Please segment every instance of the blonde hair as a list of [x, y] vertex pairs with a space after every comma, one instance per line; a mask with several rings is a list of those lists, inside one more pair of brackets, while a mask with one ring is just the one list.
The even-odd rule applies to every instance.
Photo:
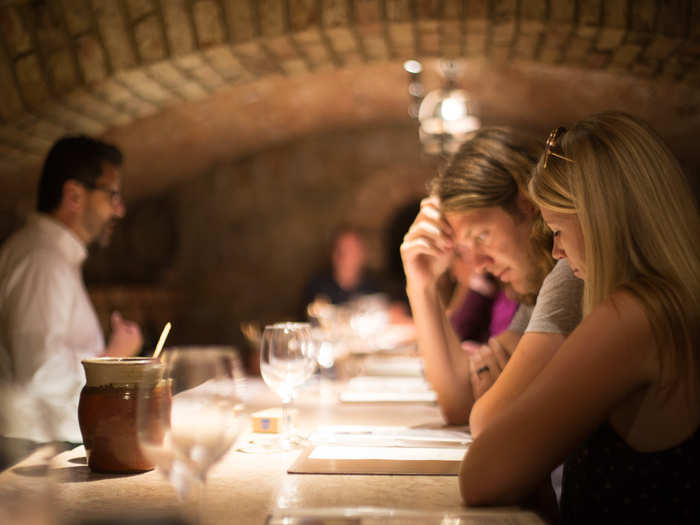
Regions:
[[[431, 182], [431, 193], [439, 197], [442, 211], [448, 213], [463, 212], [478, 208], [501, 207], [517, 221], [523, 220], [517, 202], [518, 196], [522, 195], [529, 199], [527, 185], [543, 148], [542, 143], [506, 127], [484, 127], [472, 133], [449, 162], [444, 172]], [[532, 281], [538, 288], [555, 263], [551, 254], [552, 237], [538, 213], [531, 230], [529, 247], [535, 266], [532, 270]], [[537, 292], [520, 296], [520, 301], [533, 304]]]
[[538, 206], [562, 213], [576, 214], [583, 232], [586, 268], [584, 316], [616, 290], [625, 290], [637, 297], [645, 307], [659, 351], [672, 341], [675, 352], [659, 354], [663, 369], [668, 365], [678, 373], [685, 367], [698, 378], [700, 374], [695, 348], [700, 341], [700, 216], [689, 186], [677, 161], [662, 140], [642, 121], [623, 113], [607, 112], [584, 119], [562, 135], [554, 150], [572, 161], [550, 155], [545, 169], [543, 156], [529, 185], [530, 194]]

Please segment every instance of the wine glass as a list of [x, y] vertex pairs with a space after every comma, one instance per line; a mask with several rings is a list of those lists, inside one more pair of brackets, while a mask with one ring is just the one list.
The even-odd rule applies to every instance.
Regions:
[[271, 447], [281, 451], [296, 449], [304, 444], [306, 440], [292, 432], [290, 414], [289, 410], [300, 386], [314, 374], [316, 363], [310, 323], [296, 323], [286, 322], [266, 326], [263, 332], [261, 346], [261, 358], [260, 362], [261, 374], [265, 382], [282, 400], [282, 430], [279, 441]]
[[[64, 443], [57, 441], [57, 421], [55, 412], [47, 399], [18, 384], [0, 384], [0, 437], [0, 469], [0, 473], [7, 469], [13, 473], [6, 472], [0, 488], [0, 523], [17, 524], [53, 525], [58, 523], [59, 508], [60, 503], [56, 487], [56, 455], [66, 449]], [[26, 436], [30, 435], [32, 439], [8, 437], [15, 435]]]
[[139, 445], [144, 456], [150, 460], [172, 484], [181, 499], [191, 501], [196, 522], [201, 514], [202, 493], [209, 469], [223, 457], [232, 446], [243, 426], [242, 405], [237, 387], [241, 378], [236, 377], [240, 372], [235, 349], [223, 347], [167, 349], [162, 356], [162, 377], [155, 386], [139, 388], [137, 413]]

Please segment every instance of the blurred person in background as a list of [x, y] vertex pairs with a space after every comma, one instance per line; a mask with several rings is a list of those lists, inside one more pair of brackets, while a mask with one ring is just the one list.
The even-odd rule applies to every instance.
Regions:
[[[481, 343], [486, 343], [490, 337], [498, 336], [507, 329], [519, 305], [517, 301], [509, 298], [502, 286], [491, 274], [474, 271], [474, 265], [471, 256], [464, 254], [460, 257], [454, 257], [448, 272], [450, 277], [454, 282], [453, 288], [446, 302], [446, 313], [454, 330], [462, 342]], [[473, 344], [467, 346], [473, 349]]]
[[349, 225], [343, 225], [336, 230], [332, 237], [332, 244], [330, 265], [324, 268], [307, 283], [304, 289], [302, 299], [304, 308], [315, 300], [321, 298], [335, 305], [343, 304], [356, 297], [381, 292], [379, 281], [366, 269], [367, 251], [364, 235], [359, 228]]
[[[31, 448], [32, 444], [52, 440], [78, 443], [82, 441], [77, 414], [79, 394], [85, 380], [80, 360], [100, 356], [124, 357], [138, 354], [143, 343], [139, 326], [114, 312], [111, 318], [111, 334], [106, 344], [96, 313], [86, 291], [82, 276], [82, 265], [88, 254], [88, 244], [95, 242], [106, 245], [109, 241], [116, 222], [125, 215], [125, 207], [121, 195], [121, 177], [122, 153], [114, 146], [86, 136], [71, 136], [59, 139], [50, 150], [44, 164], [38, 187], [37, 212], [30, 216], [25, 226], [8, 238], [0, 250], [0, 384], [10, 384], [25, 391], [28, 399], [40, 399], [45, 407], [44, 414], [36, 414], [28, 407], [24, 414], [21, 406], [14, 407], [16, 417], [0, 429], [1, 439], [12, 441], [12, 448]], [[36, 422], [37, 417], [49, 417], [53, 427], [49, 437]]]
[[553, 256], [568, 261], [575, 274], [584, 281], [584, 319], [541, 370], [499, 416], [473, 430], [476, 438], [465, 455], [460, 475], [460, 489], [467, 505], [500, 505], [526, 502], [553, 466], [565, 461], [560, 523], [696, 523], [700, 518], [700, 429], [700, 214], [685, 176], [670, 150], [649, 126], [628, 114], [609, 112], [586, 118], [567, 130], [559, 127], [551, 133], [528, 188], [554, 238]]

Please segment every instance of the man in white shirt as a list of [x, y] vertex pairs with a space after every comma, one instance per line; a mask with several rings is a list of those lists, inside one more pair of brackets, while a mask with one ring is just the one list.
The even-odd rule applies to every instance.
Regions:
[[62, 138], [55, 143], [47, 156], [39, 183], [37, 213], [30, 216], [25, 226], [10, 237], [0, 249], [0, 388], [13, 393], [0, 418], [0, 434], [6, 443], [64, 441], [76, 443], [82, 441], [77, 418], [78, 398], [85, 380], [80, 359], [99, 356], [130, 356], [138, 353], [142, 343], [141, 331], [135, 323], [125, 320], [116, 311], [111, 318], [111, 335], [106, 345], [95, 311], [86, 291], [82, 276], [82, 265], [88, 254], [87, 247], [91, 242], [108, 243], [116, 221], [125, 215], [125, 207], [121, 197], [121, 153], [115, 146], [84, 136]]

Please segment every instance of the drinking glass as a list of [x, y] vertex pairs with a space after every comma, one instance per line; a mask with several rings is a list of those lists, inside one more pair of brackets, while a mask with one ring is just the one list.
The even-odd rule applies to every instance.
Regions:
[[282, 431], [279, 439], [271, 448], [282, 451], [295, 449], [303, 445], [305, 441], [302, 437], [293, 433], [291, 426], [290, 409], [298, 390], [315, 372], [316, 362], [311, 327], [310, 323], [279, 323], [265, 326], [262, 336], [260, 368], [264, 382], [282, 399]]
[[143, 453], [172, 484], [181, 499], [190, 501], [195, 521], [199, 521], [201, 516], [202, 494], [209, 469], [223, 457], [232, 446], [243, 426], [242, 405], [238, 389], [240, 369], [237, 363], [237, 355], [233, 348], [212, 347], [201, 347], [190, 349], [168, 349], [162, 353], [163, 377], [155, 387], [139, 389], [137, 415], [139, 445]]
[[[0, 523], [11, 524], [53, 525], [60, 523], [61, 502], [58, 497], [56, 460], [55, 456], [66, 449], [65, 444], [56, 440], [56, 415], [49, 400], [19, 384], [0, 384]], [[31, 436], [32, 440], [6, 437], [13, 435]]]

